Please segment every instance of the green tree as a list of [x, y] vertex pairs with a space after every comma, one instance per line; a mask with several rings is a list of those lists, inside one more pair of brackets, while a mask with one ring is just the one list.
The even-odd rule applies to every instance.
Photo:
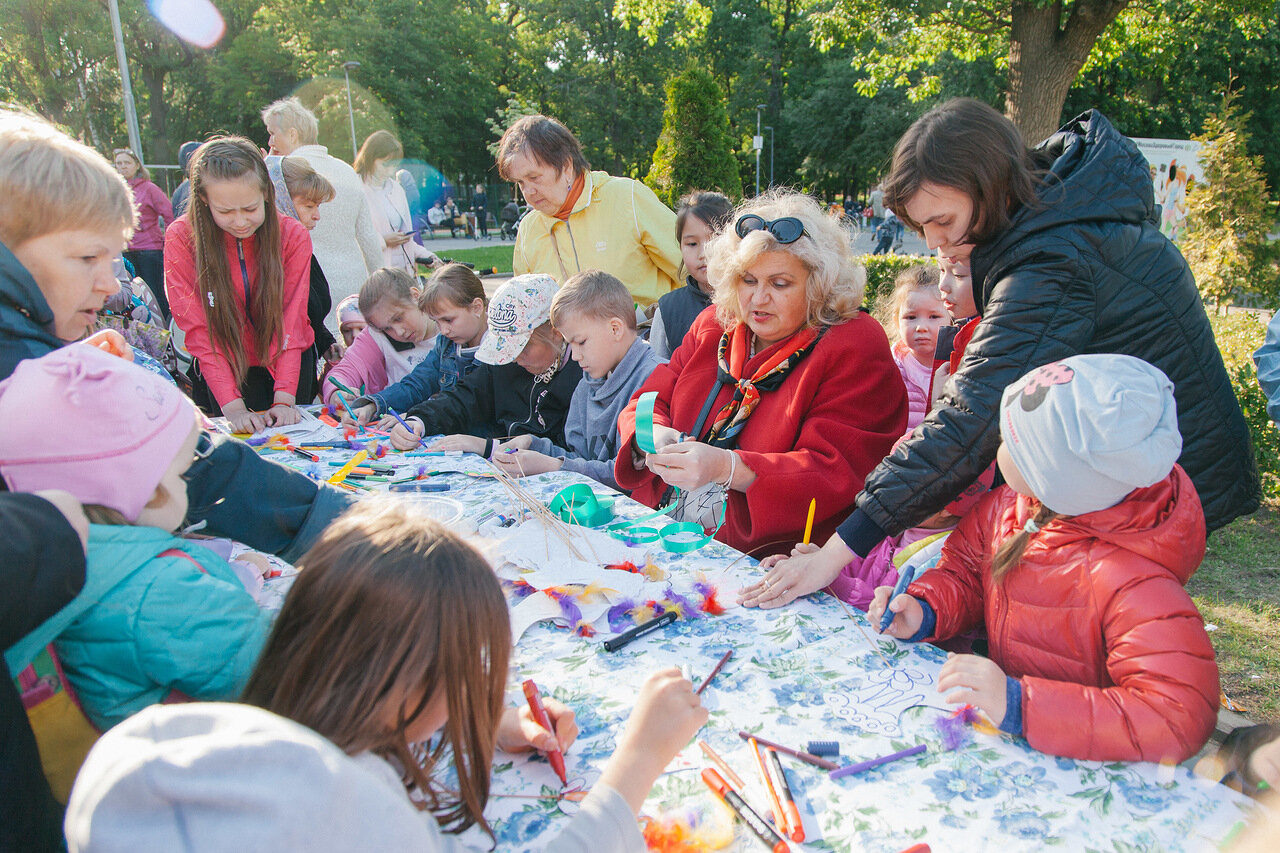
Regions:
[[1200, 292], [1206, 301], [1223, 302], [1235, 296], [1249, 293], [1261, 295], [1272, 305], [1280, 294], [1280, 276], [1275, 264], [1277, 251], [1266, 235], [1273, 225], [1266, 182], [1261, 173], [1261, 158], [1247, 154], [1247, 116], [1241, 113], [1236, 103], [1238, 92], [1228, 87], [1217, 111], [1206, 120], [1204, 133], [1193, 138], [1202, 143], [1200, 159], [1205, 181], [1188, 196], [1187, 230], [1179, 245], [1195, 276]]
[[742, 196], [742, 185], [734, 156], [723, 92], [710, 73], [704, 69], [691, 64], [667, 82], [663, 125], [650, 169], [644, 181], [669, 206], [674, 207], [682, 195], [693, 189], [715, 189], [735, 199]]

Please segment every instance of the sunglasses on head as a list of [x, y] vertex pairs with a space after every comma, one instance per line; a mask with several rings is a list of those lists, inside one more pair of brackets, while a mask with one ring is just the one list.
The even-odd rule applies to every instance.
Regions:
[[758, 215], [752, 214], [746, 214], [738, 218], [735, 224], [735, 231], [740, 238], [745, 238], [750, 232], [763, 230], [769, 232], [780, 244], [791, 244], [807, 233], [801, 220], [795, 217], [784, 217], [770, 221]]

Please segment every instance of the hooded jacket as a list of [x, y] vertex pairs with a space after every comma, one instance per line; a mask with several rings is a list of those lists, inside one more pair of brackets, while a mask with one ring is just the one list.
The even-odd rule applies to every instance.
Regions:
[[545, 438], [533, 438], [531, 450], [564, 460], [562, 470], [583, 474], [613, 488], [617, 488], [614, 471], [619, 445], [618, 418], [634, 394], [663, 361], [646, 341], [637, 337], [617, 366], [606, 377], [594, 378], [584, 374], [573, 393], [565, 425], [565, 444], [562, 448]]
[[[188, 520], [208, 524], [202, 532], [233, 539], [260, 551], [276, 554], [289, 562], [296, 562], [331, 521], [354, 502], [351, 496], [331, 486], [321, 485], [286, 466], [261, 458], [244, 443], [215, 434], [213, 452], [188, 469]], [[0, 243], [0, 379], [7, 378], [22, 359], [38, 357], [67, 344], [53, 333], [54, 313], [30, 274], [7, 248]], [[7, 488], [0, 479], [0, 490]]]
[[1039, 191], [1041, 204], [1022, 208], [1002, 235], [972, 251], [971, 263], [975, 301], [982, 317], [957, 371], [943, 389], [943, 405], [929, 415], [914, 434], [869, 475], [857, 502], [858, 511], [840, 529], [843, 540], [862, 555], [885, 534], [894, 535], [922, 521], [956, 496], [993, 461], [999, 442], [999, 404], [1003, 388], [1035, 367], [1081, 353], [1119, 353], [1137, 357], [1161, 369], [1174, 384], [1183, 449], [1179, 461], [1197, 488], [1210, 532], [1259, 506], [1260, 486], [1248, 429], [1233, 391], [1190, 270], [1175, 246], [1160, 233], [1148, 166], [1132, 142], [1118, 133], [1100, 112], [1083, 113], [1039, 147], [1053, 164]]
[[597, 268], [611, 274], [626, 284], [634, 299], [647, 305], [676, 287], [681, 255], [675, 239], [675, 216], [648, 187], [632, 179], [611, 176], [601, 171], [588, 171], [582, 192], [566, 222], [533, 209], [521, 221], [514, 250], [514, 274], [541, 273], [549, 275], [561, 284], [576, 273]]
[[1215, 729], [1219, 693], [1218, 670], [1201, 615], [1183, 587], [1204, 558], [1205, 530], [1201, 505], [1188, 475], [1176, 465], [1167, 479], [1137, 490], [1111, 509], [1048, 521], [1030, 540], [1021, 561], [997, 584], [991, 578], [991, 560], [998, 547], [1032, 518], [1039, 504], [1005, 486], [987, 494], [949, 537], [938, 566], [908, 586], [907, 593], [929, 603], [938, 621], [930, 641], [944, 640], [985, 624], [992, 658], [1009, 676], [1021, 680], [1023, 733], [1031, 746], [1042, 752], [1074, 759], [1181, 762], [1197, 753]]
[[20, 672], [51, 641], [89, 719], [98, 727], [105, 730], [146, 706], [160, 702], [175, 690], [194, 699], [234, 700], [244, 688], [271, 627], [269, 614], [260, 610], [226, 561], [202, 546], [152, 527], [91, 525], [84, 588], [71, 602], [13, 646], [5, 656], [11, 675]]

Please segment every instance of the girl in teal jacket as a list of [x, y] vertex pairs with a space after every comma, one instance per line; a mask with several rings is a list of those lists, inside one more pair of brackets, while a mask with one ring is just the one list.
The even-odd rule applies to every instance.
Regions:
[[270, 616], [260, 609], [228, 563], [210, 550], [173, 534], [184, 524], [187, 507], [185, 473], [211, 446], [194, 406], [171, 383], [90, 345], [76, 344], [19, 364], [12, 376], [0, 383], [0, 472], [12, 490], [65, 489], [83, 503], [91, 521], [84, 587], [72, 602], [13, 646], [5, 656], [11, 675], [20, 672], [51, 641], [91, 723], [105, 730], [145, 706], [171, 698], [234, 699], [245, 685], [270, 628]]

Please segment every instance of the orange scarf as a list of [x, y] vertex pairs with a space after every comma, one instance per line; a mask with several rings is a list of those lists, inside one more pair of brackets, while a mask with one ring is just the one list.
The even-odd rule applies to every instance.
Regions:
[[553, 216], [561, 221], [567, 221], [575, 205], [579, 199], [585, 186], [585, 177], [584, 173], [579, 173], [570, 188], [569, 193], [560, 209]]

